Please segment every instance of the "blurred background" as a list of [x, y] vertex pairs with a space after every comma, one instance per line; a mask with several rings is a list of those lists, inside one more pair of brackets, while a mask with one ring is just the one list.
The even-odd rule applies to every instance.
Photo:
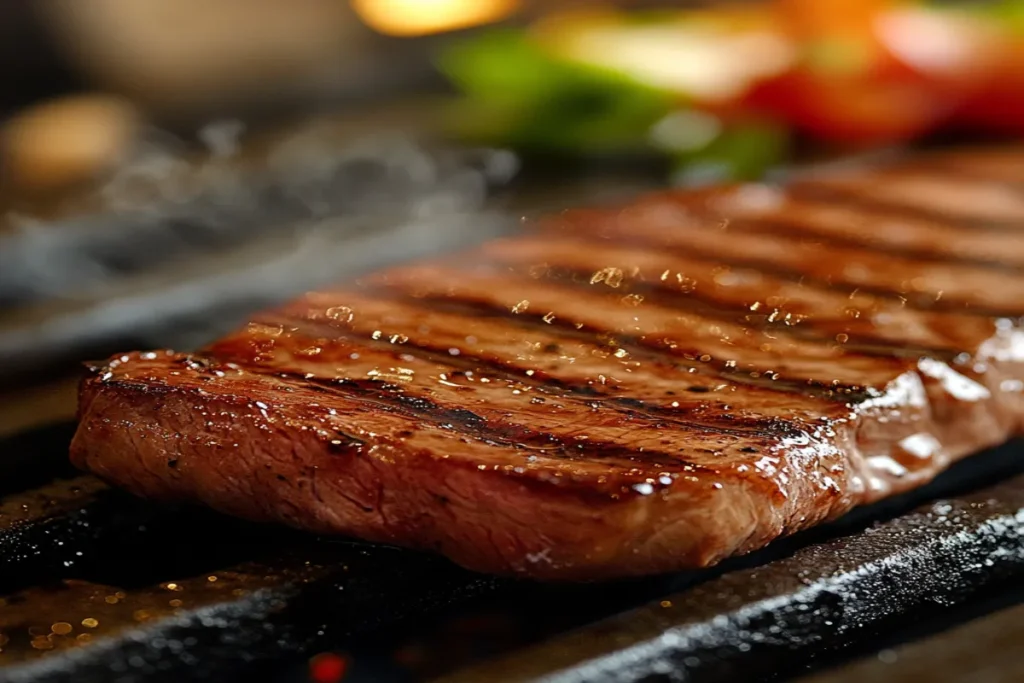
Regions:
[[72, 412], [76, 363], [130, 346], [195, 346], [233, 326], [248, 311], [325, 282], [412, 256], [453, 249], [514, 228], [518, 217], [571, 204], [607, 202], [648, 188], [756, 178], [791, 164], [905, 146], [980, 139], [1013, 140], [1024, 131], [1024, 0], [945, 2], [917, 0], [771, 0], [727, 3], [555, 0], [12, 0], [0, 4], [0, 119], [0, 433]]

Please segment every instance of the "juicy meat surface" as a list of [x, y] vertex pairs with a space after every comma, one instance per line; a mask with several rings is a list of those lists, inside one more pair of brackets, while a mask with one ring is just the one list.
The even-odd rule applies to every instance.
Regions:
[[450, 258], [395, 268], [341, 288], [308, 294], [196, 353], [138, 352], [115, 357], [84, 380], [72, 461], [115, 484], [154, 499], [198, 501], [232, 515], [440, 552], [470, 569], [548, 579], [600, 579], [705, 566], [927, 481], [953, 461], [1021, 433], [1024, 410], [1024, 273], [1024, 153], [981, 150], [906, 159], [880, 167], [837, 171], [781, 187], [751, 185], [655, 194], [614, 209], [572, 211], [541, 221], [531, 231]]

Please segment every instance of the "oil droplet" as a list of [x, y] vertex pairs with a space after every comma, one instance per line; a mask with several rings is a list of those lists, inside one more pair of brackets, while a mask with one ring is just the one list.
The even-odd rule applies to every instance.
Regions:
[[54, 634], [61, 635], [66, 635], [70, 633], [73, 629], [72, 625], [67, 622], [57, 622], [52, 625], [51, 629]]
[[214, 575], [211, 575], [207, 577], [207, 581], [212, 583], [217, 581], [218, 577]]
[[88, 617], [83, 619], [81, 623], [84, 627], [91, 628], [98, 628], [99, 622], [96, 618]]
[[116, 596], [117, 595], [109, 595], [104, 598], [104, 599], [107, 604], [117, 604], [119, 600]]
[[133, 619], [137, 621], [145, 621], [149, 619], [151, 615], [147, 610], [140, 609], [133, 612]]
[[169, 600], [169, 606], [173, 608], [178, 608], [182, 606], [183, 602], [181, 599], [176, 599]]
[[668, 608], [672, 607], [673, 603], [669, 600], [664, 600], [660, 602], [660, 606], [663, 608]]
[[615, 267], [606, 267], [594, 273], [590, 280], [590, 284], [594, 284], [603, 283], [611, 287], [616, 288], [620, 286], [624, 277], [622, 269]]
[[167, 583], [162, 585], [166, 590], [173, 591], [181, 591], [182, 587], [178, 584], [173, 582]]
[[348, 323], [352, 321], [354, 317], [352, 309], [346, 306], [337, 306], [328, 308], [325, 312], [325, 315], [330, 318], [344, 323]]
[[82, 643], [86, 643], [92, 640], [92, 635], [87, 633], [83, 633], [76, 636], [76, 641]]
[[517, 314], [521, 313], [527, 310], [530, 304], [529, 300], [524, 299], [517, 303], [511, 307], [511, 312]]

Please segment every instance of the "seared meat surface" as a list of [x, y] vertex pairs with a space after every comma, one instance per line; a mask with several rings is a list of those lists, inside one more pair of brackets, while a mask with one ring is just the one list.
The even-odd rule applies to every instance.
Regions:
[[195, 354], [131, 353], [112, 359], [82, 383], [79, 429], [71, 450], [74, 463], [142, 496], [201, 502], [230, 514], [439, 552], [472, 569], [547, 579], [591, 579], [655, 573], [707, 565], [928, 481], [951, 462], [1020, 433], [1024, 414], [1024, 273], [1024, 156], [1016, 152], [960, 151], [824, 175], [782, 188], [754, 185], [652, 195], [615, 209], [573, 211], [546, 219], [525, 234], [444, 259], [393, 269], [334, 290], [314, 293], [255, 318], [244, 328]]

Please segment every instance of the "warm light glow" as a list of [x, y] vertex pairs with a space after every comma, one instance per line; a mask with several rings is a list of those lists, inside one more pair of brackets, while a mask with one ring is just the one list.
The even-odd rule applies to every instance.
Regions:
[[414, 36], [445, 32], [495, 22], [508, 17], [519, 8], [520, 0], [352, 0], [352, 7], [366, 24], [381, 33], [396, 36]]

